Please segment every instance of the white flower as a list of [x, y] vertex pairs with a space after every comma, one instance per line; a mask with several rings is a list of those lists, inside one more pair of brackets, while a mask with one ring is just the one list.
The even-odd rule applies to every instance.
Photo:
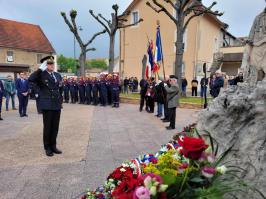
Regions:
[[168, 187], [168, 185], [166, 185], [162, 184], [161, 186], [160, 184], [159, 192], [165, 192]]
[[157, 192], [157, 188], [154, 186], [153, 185], [150, 189], [150, 193], [152, 196], [156, 196]]
[[119, 170], [122, 172], [126, 172], [126, 169], [122, 168]]
[[228, 169], [227, 168], [227, 167], [223, 165], [221, 166], [216, 168], [219, 173], [224, 174], [226, 173]]

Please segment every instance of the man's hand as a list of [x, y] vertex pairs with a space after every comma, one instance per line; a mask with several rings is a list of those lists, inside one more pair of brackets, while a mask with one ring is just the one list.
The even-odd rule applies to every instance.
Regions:
[[45, 71], [47, 68], [47, 61], [45, 61], [40, 65], [39, 69], [42, 69], [40, 70]]

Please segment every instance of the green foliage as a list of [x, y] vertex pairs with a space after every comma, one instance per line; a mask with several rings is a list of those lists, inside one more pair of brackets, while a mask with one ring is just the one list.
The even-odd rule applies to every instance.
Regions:
[[78, 64], [77, 61], [76, 61], [72, 58], [68, 58], [62, 55], [59, 56], [57, 61], [59, 66], [60, 66], [60, 72], [68, 72], [69, 68], [72, 72], [72, 73], [76, 73], [77, 72], [77, 68]]
[[105, 61], [105, 60], [92, 59], [86, 62], [86, 69], [90, 69], [95, 68], [106, 70], [108, 67]]

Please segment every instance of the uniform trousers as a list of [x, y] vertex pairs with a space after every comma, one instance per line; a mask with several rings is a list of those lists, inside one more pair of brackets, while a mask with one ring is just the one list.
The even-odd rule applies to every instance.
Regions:
[[51, 149], [56, 147], [56, 141], [58, 133], [60, 120], [61, 110], [44, 110], [42, 111], [43, 115], [43, 137], [44, 149], [46, 150]]
[[168, 111], [170, 123], [170, 127], [175, 128], [176, 114], [176, 107], [172, 108], [168, 108]]
[[21, 115], [25, 115], [27, 111], [28, 100], [28, 96], [24, 96], [20, 94], [18, 95], [19, 103], [19, 114]]

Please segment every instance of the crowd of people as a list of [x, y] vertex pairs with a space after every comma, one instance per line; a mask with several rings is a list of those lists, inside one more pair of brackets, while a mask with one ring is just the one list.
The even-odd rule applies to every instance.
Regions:
[[141, 96], [139, 111], [142, 112], [145, 105], [145, 110], [149, 113], [154, 113], [155, 111], [155, 103], [157, 103], [156, 117], [161, 118], [162, 121], [166, 123], [171, 123], [165, 128], [168, 130], [175, 129], [176, 111], [177, 106], [178, 108], [179, 99], [178, 101], [179, 95], [179, 88], [177, 82], [177, 77], [171, 74], [170, 78], [166, 78], [166, 80], [158, 80], [156, 83], [155, 78], [152, 77], [148, 79], [142, 79], [140, 82], [140, 98]]
[[[200, 82], [200, 97], [204, 97], [208, 90], [209, 88], [210, 95], [214, 98], [215, 98], [219, 95], [221, 88], [225, 88], [225, 89], [229, 86], [236, 86], [239, 82], [243, 82], [243, 73], [241, 72], [236, 76], [230, 76], [230, 77], [224, 73], [218, 70], [209, 78], [202, 77], [199, 82], [196, 77], [191, 81], [191, 95], [192, 97], [196, 97], [198, 96], [198, 92], [199, 84]], [[181, 96], [186, 98], [187, 94], [187, 90], [188, 82], [186, 78], [182, 76], [182, 89]]]
[[112, 105], [113, 107], [119, 108], [119, 99], [120, 87], [119, 76], [116, 74], [109, 74], [107, 75], [102, 75], [98, 78], [94, 77], [90, 77], [70, 78], [64, 77], [63, 82], [63, 89], [64, 103], [70, 103], [74, 104], [77, 103], [81, 104], [94, 105], [96, 106], [100, 104], [102, 106]]
[[129, 91], [132, 92], [137, 92], [138, 90], [139, 82], [137, 77], [130, 77], [132, 78], [125, 77], [125, 79], [120, 82], [121, 90], [123, 93], [127, 93], [128, 95]]
[[[64, 77], [62, 83], [62, 102], [75, 104], [76, 103], [90, 105], [98, 105], [105, 106], [110, 105], [117, 108], [119, 107], [119, 99], [120, 87], [119, 76], [116, 74], [108, 74], [106, 75], [102, 75], [98, 78], [92, 77], [85, 77], [75, 78], [77, 77], [70, 78]], [[6, 80], [2, 81], [0, 79], [0, 120], [3, 120], [1, 113], [2, 111], [2, 102], [5, 97], [5, 107], [6, 111], [10, 111], [10, 102], [11, 100], [12, 110], [17, 110], [15, 100], [16, 96], [18, 97], [19, 107], [19, 113], [20, 117], [27, 117], [27, 107], [29, 99], [35, 99], [38, 113], [41, 114], [42, 112], [39, 101], [40, 93], [40, 89], [35, 83], [29, 82], [26, 73], [20, 73], [19, 77], [15, 81], [10, 74], [8, 75]]]
[[20, 117], [28, 117], [27, 112], [28, 98], [30, 89], [28, 79], [27, 81], [26, 74], [24, 73], [20, 73], [19, 78], [15, 80], [11, 77], [13, 76], [8, 75], [6, 80], [2, 82], [0, 79], [0, 120], [3, 120], [2, 115], [2, 105], [3, 97], [5, 97], [5, 107], [6, 111], [10, 111], [9, 106], [11, 100], [12, 108], [13, 110], [17, 110], [15, 103], [15, 99], [16, 95], [18, 97], [19, 105], [19, 109], [18, 109]]

